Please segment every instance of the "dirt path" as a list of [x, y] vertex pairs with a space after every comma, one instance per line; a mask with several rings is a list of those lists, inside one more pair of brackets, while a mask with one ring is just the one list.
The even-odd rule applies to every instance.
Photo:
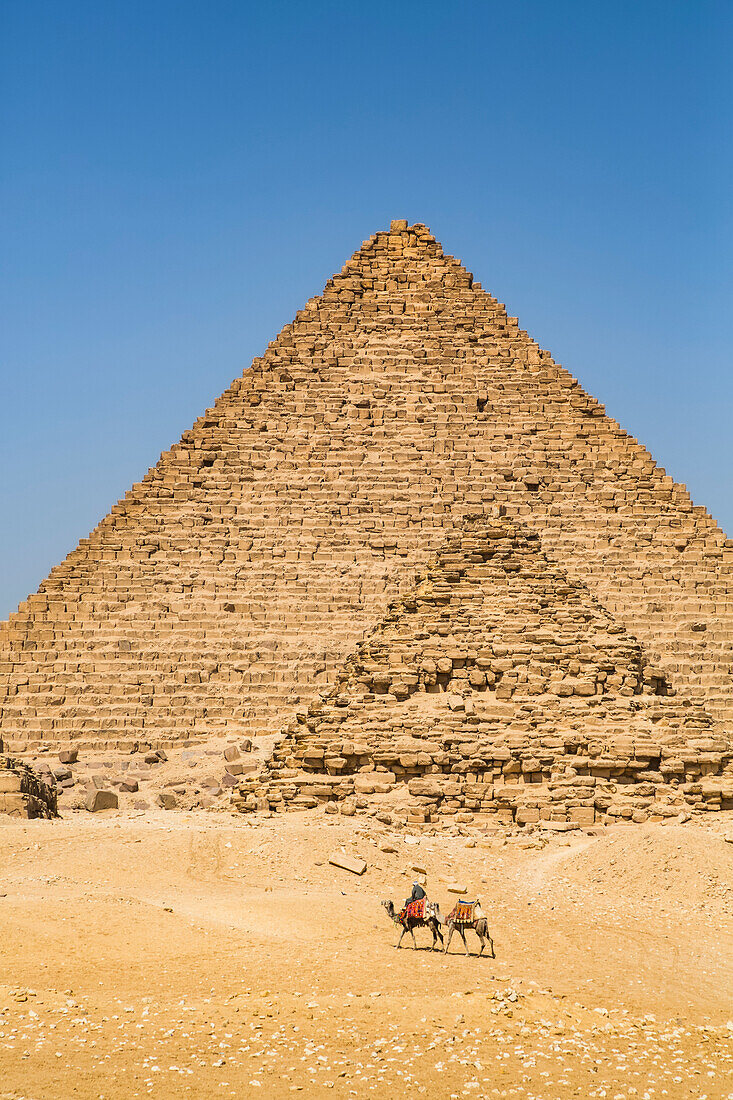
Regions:
[[[370, 820], [294, 815], [274, 819], [163, 812], [141, 816], [75, 814], [60, 822], [1, 822], [0, 928], [0, 1098], [198, 1097], [401, 1094], [412, 1091], [436, 1097], [665, 1097], [733, 1097], [733, 846], [721, 838], [732, 827], [718, 815], [714, 824], [625, 829], [534, 847], [535, 841], [432, 836], [405, 837]], [[430, 894], [449, 906], [448, 884], [460, 879], [488, 910], [498, 958], [465, 957], [455, 940], [449, 956], [428, 951], [430, 935], [422, 931], [423, 950], [393, 950], [397, 935], [379, 904], [387, 896], [399, 902], [409, 891], [414, 866], [426, 867]], [[369, 869], [361, 879], [328, 865], [328, 855], [338, 849], [364, 857]]]

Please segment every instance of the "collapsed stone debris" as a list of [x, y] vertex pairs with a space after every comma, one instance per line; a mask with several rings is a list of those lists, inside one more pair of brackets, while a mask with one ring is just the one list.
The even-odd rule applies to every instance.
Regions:
[[[124, 811], [157, 808], [168, 810], [227, 809], [232, 788], [228, 780], [238, 784], [245, 776], [260, 771], [263, 759], [249, 738], [234, 742], [183, 743], [167, 752], [145, 744], [139, 744], [134, 752], [79, 753], [77, 749], [26, 756], [24, 760], [41, 782], [53, 790], [59, 813], [63, 816], [66, 811], [84, 809], [93, 812], [118, 808]], [[236, 767], [236, 780], [226, 769]], [[232, 755], [238, 758], [231, 764]]]
[[25, 763], [2, 752], [3, 744], [0, 740], [0, 814], [23, 818], [54, 817], [57, 813], [57, 797], [54, 785], [45, 783], [35, 771]]
[[333, 689], [320, 703], [299, 714], [276, 747], [267, 772], [244, 783], [237, 804], [240, 810], [298, 808], [388, 791], [405, 782], [413, 799], [412, 820], [435, 821], [445, 817], [522, 824], [546, 820], [588, 824], [675, 816], [685, 810], [733, 808], [733, 743], [716, 730], [710, 715], [679, 693], [631, 634], [605, 611], [583, 583], [574, 581], [548, 560], [537, 537], [498, 511], [492, 518], [481, 514], [466, 521], [413, 590], [392, 604], [387, 614], [347, 660]]
[[[244, 806], [338, 802], [348, 812], [343, 796], [409, 784], [414, 815], [485, 814], [508, 819], [623, 820], [727, 803], [728, 733], [733, 711], [731, 669], [733, 545], [709, 515], [565, 372], [422, 226], [399, 221], [370, 239], [265, 351], [0, 628], [0, 732], [15, 754], [175, 745], [224, 737], [238, 740], [290, 731], [262, 781], [249, 782], [234, 756], [220, 783]], [[495, 542], [515, 564], [523, 617], [497, 596]], [[447, 602], [429, 598], [415, 580], [426, 575]], [[500, 535], [492, 535], [492, 515], [501, 507]]]

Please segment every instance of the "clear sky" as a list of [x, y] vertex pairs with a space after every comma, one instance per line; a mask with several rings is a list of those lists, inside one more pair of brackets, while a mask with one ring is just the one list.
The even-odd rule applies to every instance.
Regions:
[[554, 356], [733, 534], [731, 337], [733, 148], [731, 53], [733, 6], [728, 0], [503, 0], [363, 0], [292, 0], [1, 0], [0, 19], [0, 618], [13, 609], [146, 471], [367, 237], [395, 217], [423, 222]]

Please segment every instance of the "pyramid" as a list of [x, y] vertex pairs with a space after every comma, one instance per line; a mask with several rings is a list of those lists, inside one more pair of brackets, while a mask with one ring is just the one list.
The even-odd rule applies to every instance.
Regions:
[[413, 820], [493, 818], [502, 822], [572, 821], [580, 824], [676, 815], [683, 809], [733, 807], [733, 742], [719, 734], [709, 714], [679, 695], [633, 636], [607, 613], [587, 589], [546, 558], [537, 535], [502, 515], [502, 508], [491, 518], [484, 513], [468, 519], [448, 541], [414, 589], [396, 601], [341, 668], [333, 689], [317, 704], [300, 713], [278, 745], [265, 775], [244, 783], [239, 809], [295, 809], [372, 793], [385, 793], [405, 781], [419, 804], [412, 810]]
[[10, 748], [158, 745], [222, 734], [276, 733], [320, 691], [328, 690], [346, 658], [381, 619], [391, 601], [407, 592], [467, 515], [500, 505], [528, 531], [541, 536], [543, 552], [631, 632], [675, 690], [725, 727], [733, 709], [730, 650], [733, 622], [730, 574], [733, 546], [709, 515], [565, 372], [422, 226], [398, 222], [373, 236], [224, 393], [0, 628], [0, 734]]

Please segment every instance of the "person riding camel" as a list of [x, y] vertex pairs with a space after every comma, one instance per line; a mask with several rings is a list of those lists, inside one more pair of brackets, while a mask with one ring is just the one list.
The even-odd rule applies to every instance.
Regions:
[[413, 883], [411, 895], [406, 899], [403, 910], [414, 901], [421, 900], [426, 898], [426, 892], [420, 882], [416, 881]]

